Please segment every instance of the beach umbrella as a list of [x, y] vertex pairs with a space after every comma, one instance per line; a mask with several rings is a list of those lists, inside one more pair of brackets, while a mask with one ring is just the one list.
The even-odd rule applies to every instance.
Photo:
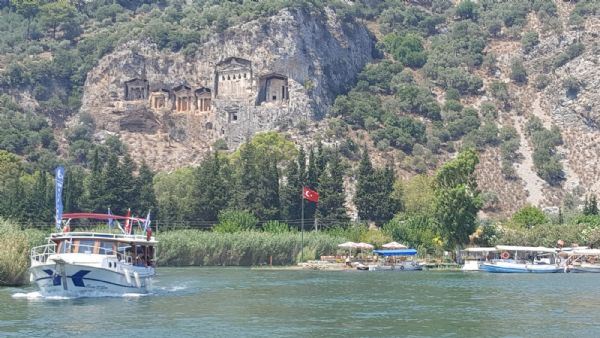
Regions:
[[408, 248], [407, 246], [397, 242], [393, 241], [394, 242], [387, 243], [381, 246], [384, 248], [389, 249], [404, 249]]
[[347, 249], [351, 249], [356, 247], [357, 243], [355, 243], [350, 241], [338, 245], [338, 247]]
[[360, 248], [361, 249], [371, 250], [374, 249], [374, 246], [370, 244], [362, 242], [359, 242], [356, 247]]

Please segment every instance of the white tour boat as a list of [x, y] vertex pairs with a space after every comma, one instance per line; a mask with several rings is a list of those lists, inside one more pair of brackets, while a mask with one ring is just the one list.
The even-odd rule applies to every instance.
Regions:
[[600, 273], [600, 249], [589, 249], [585, 248], [583, 249], [574, 249], [568, 253], [568, 257], [565, 263], [565, 272], [574, 272], [579, 273], [583, 272], [590, 273]]
[[489, 260], [480, 264], [480, 270], [483, 271], [497, 273], [549, 273], [562, 272], [563, 270], [559, 265], [557, 250], [553, 248], [539, 247], [507, 246], [500, 245], [495, 247], [500, 254], [500, 259]]
[[490, 259], [490, 255], [495, 254], [497, 251], [495, 247], [473, 247], [462, 250], [464, 262], [463, 267], [460, 269], [463, 271], [480, 271], [480, 265], [486, 261]]
[[[152, 278], [155, 274], [155, 258], [157, 242], [149, 228], [149, 220], [134, 217], [98, 214], [80, 213], [78, 214], [64, 214], [66, 225], [62, 232], [51, 234], [46, 245], [36, 247], [31, 250], [31, 258], [30, 277], [31, 281], [36, 283], [43, 295], [75, 297], [102, 295], [120, 295], [130, 293], [149, 293]], [[125, 232], [120, 234], [89, 232], [68, 232], [70, 219], [82, 218], [104, 220], [126, 220]], [[139, 222], [145, 225], [145, 234], [141, 235], [129, 234], [132, 222]]]
[[[413, 249], [392, 249], [388, 250], [374, 250], [373, 252], [384, 260], [377, 264], [370, 264], [365, 267], [358, 267], [359, 270], [378, 271], [410, 271], [421, 270], [423, 269], [422, 265], [417, 262], [412, 258], [417, 254], [417, 250]], [[411, 257], [411, 260], [406, 258]]]

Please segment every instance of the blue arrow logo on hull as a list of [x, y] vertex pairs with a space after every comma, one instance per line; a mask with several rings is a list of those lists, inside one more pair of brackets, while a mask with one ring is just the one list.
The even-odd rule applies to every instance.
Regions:
[[74, 285], [78, 287], [85, 287], [83, 280], [83, 277], [91, 271], [88, 270], [81, 270], [69, 277], [72, 279]]
[[[67, 276], [67, 277], [72, 279], [74, 286], [79, 287], [85, 287], [85, 285], [83, 281], [83, 277], [89, 273], [91, 272], [88, 270], [81, 270], [71, 276]], [[53, 286], [57, 286], [61, 285], [61, 276], [50, 269], [49, 269], [42, 270], [49, 275], [51, 279], [52, 277]]]
[[46, 273], [50, 276], [51, 276], [53, 282], [53, 286], [56, 286], [61, 285], [61, 276], [57, 274], [55, 274], [53, 270], [49, 269], [44, 269], [46, 270], [42, 270]]

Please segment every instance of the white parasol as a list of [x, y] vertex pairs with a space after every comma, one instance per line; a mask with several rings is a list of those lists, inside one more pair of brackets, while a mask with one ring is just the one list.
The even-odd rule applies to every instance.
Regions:
[[408, 248], [407, 246], [397, 242], [393, 241], [394, 242], [387, 243], [381, 246], [384, 248], [387, 249], [404, 249]]
[[374, 249], [374, 246], [370, 244], [362, 242], [360, 243], [358, 243], [356, 247], [362, 249], [370, 250]]
[[350, 241], [338, 245], [338, 247], [348, 249], [356, 248], [358, 244]]

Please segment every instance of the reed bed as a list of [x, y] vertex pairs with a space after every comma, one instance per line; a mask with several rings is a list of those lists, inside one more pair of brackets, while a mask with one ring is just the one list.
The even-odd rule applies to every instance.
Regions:
[[[159, 242], [158, 260], [160, 265], [179, 266], [251, 266], [268, 264], [279, 265], [288, 265], [297, 263], [300, 258], [301, 246], [301, 234], [297, 232], [273, 233], [254, 231], [246, 231], [234, 233], [219, 233], [194, 230], [177, 230], [161, 233], [158, 237]], [[344, 242], [345, 238], [320, 232], [306, 232], [304, 236], [304, 260], [318, 259], [321, 255], [334, 255], [338, 250], [337, 244]]]
[[27, 282], [29, 263], [29, 258], [30, 248], [44, 243], [45, 233], [39, 230], [21, 230], [19, 226], [13, 224], [8, 221], [0, 219], [0, 286], [12, 286], [21, 285]]

